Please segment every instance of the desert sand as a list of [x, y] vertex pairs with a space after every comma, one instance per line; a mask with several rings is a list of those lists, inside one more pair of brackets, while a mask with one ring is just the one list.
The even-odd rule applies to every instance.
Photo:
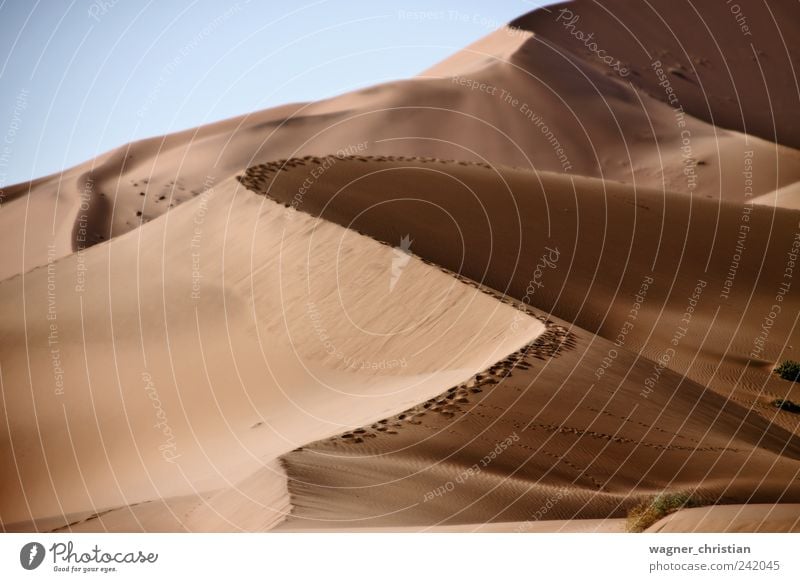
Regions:
[[[280, 479], [281, 469], [265, 462], [306, 443], [368, 422], [376, 412], [397, 412], [469, 377], [530, 342], [545, 329], [540, 322], [406, 254], [355, 233], [245, 192], [234, 179], [138, 230], [0, 284], [4, 327], [3, 388], [29, 383], [31, 391], [5, 392], [4, 404], [13, 439], [3, 453], [4, 474], [18, 476], [4, 481], [0, 513], [8, 524], [119, 506], [234, 487], [239, 495], [254, 478], [263, 490], [266, 475]], [[160, 257], [158, 272], [141, 263], [143, 257]], [[392, 267], [398, 260], [403, 267], [392, 289]], [[215, 495], [210, 505], [225, 504], [225, 495]], [[16, 466], [20, 457], [40, 460]], [[232, 227], [241, 235], [232, 240], [227, 234]]]
[[744, 22], [724, 4], [576, 0], [526, 14], [417, 76], [310, 103], [291, 104], [124, 146], [74, 168], [4, 190], [0, 212], [0, 407], [0, 522], [5, 531], [382, 531], [623, 532], [630, 528], [629, 514], [663, 496], [683, 500], [642, 528], [648, 531], [800, 531], [800, 443], [800, 386], [773, 373], [783, 360], [799, 360], [800, 138], [798, 119], [796, 3], [740, 1]]

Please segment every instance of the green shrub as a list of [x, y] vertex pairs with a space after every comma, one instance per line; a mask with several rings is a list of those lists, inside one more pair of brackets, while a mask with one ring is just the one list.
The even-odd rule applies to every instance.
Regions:
[[800, 362], [792, 360], [786, 360], [775, 368], [775, 372], [782, 378], [789, 381], [796, 382], [800, 381]]
[[690, 494], [683, 492], [666, 492], [655, 496], [652, 500], [643, 502], [631, 509], [628, 514], [626, 527], [627, 531], [636, 533], [642, 532], [665, 516], [685, 507], [690, 507], [694, 505]]

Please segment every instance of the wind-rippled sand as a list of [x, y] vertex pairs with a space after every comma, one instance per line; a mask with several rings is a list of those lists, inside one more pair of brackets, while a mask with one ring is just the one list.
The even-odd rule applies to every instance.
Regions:
[[[687, 495], [691, 504], [650, 526], [649, 531], [797, 531], [800, 490], [799, 388], [772, 370], [797, 354], [800, 150], [797, 83], [792, 74], [800, 40], [787, 26], [800, 18], [797, 2], [739, 2], [748, 15], [748, 35], [725, 3], [578, 2], [539, 8], [413, 78], [384, 84], [313, 103], [287, 105], [122, 147], [62, 173], [4, 189], [0, 214], [0, 407], [0, 523], [9, 531], [624, 531], [628, 512], [662, 494]], [[579, 39], [591, 32], [609, 60]]]

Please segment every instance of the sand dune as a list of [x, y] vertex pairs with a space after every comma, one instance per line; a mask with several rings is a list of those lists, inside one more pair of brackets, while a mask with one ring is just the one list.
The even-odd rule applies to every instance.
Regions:
[[[800, 307], [796, 294], [790, 293], [793, 275], [791, 256], [797, 255], [800, 213], [751, 204], [738, 206], [585, 178], [419, 160], [394, 161], [363, 159], [340, 160], [327, 170], [324, 181], [312, 183], [298, 208], [389, 242], [409, 232], [420, 256], [552, 314], [652, 359], [761, 413], [769, 420], [794, 429], [796, 417], [775, 411], [767, 402], [775, 398], [798, 398], [797, 388], [770, 373], [773, 363], [795, 356], [796, 333], [793, 316]], [[311, 170], [324, 162], [318, 161], [304, 165], [277, 163], [251, 169], [241, 180], [249, 187], [286, 203]]]
[[[777, 301], [790, 314], [797, 313], [797, 298], [779, 291], [800, 219], [796, 212], [750, 205], [722, 204], [594, 180], [430, 160], [362, 159], [336, 160], [323, 181], [311, 185], [298, 207], [388, 242], [400, 231], [412, 233], [419, 255], [583, 327], [574, 331], [579, 354], [561, 356], [540, 370], [534, 361], [492, 387], [490, 394], [467, 397], [462, 419], [426, 420], [398, 436], [356, 447], [341, 439], [316, 443], [284, 457], [296, 509], [291, 520], [331, 521], [335, 528], [355, 519], [360, 526], [521, 521], [557, 494], [556, 519], [618, 517], [645, 497], [666, 490], [690, 488], [705, 504], [792, 501], [797, 493], [796, 416], [771, 406], [775, 398], [797, 399], [796, 386], [772, 375], [772, 364], [792, 354], [796, 331], [792, 317], [773, 320], [766, 341], [758, 343], [764, 319]], [[287, 204], [307, 174], [326, 160], [306, 160], [251, 168], [240, 180], [246, 186]], [[474, 475], [429, 505], [425, 497], [482, 458], [481, 452], [525, 430], [520, 446], [511, 446], [492, 470]], [[737, 258], [732, 284], [730, 263], [743, 219], [747, 226], [747, 251]], [[437, 449], [413, 445], [443, 431], [453, 435], [447, 447], [439, 437]], [[548, 403], [556, 410], [548, 420]], [[720, 393], [712, 398], [706, 385]]]
[[[388, 532], [417, 533], [623, 533], [625, 525], [624, 520], [618, 519], [586, 519], [582, 520], [555, 520], [533, 521], [522, 524], [514, 522], [506, 523], [482, 523], [459, 525], [443, 525], [419, 527], [410, 526], [374, 527], [354, 527], [350, 528], [338, 526], [335, 531], [362, 533], [381, 533]], [[318, 523], [304, 521], [299, 525], [292, 522], [284, 522], [274, 531], [283, 532], [331, 532], [331, 524], [322, 522]]]
[[752, 200], [753, 204], [757, 204], [769, 206], [774, 206], [796, 210], [800, 210], [800, 182], [783, 187], [770, 193], [759, 195]]
[[524, 530], [528, 521], [623, 517], [631, 507], [663, 491], [688, 491], [699, 504], [796, 501], [800, 495], [800, 439], [670, 371], [664, 373], [658, 391], [646, 398], [641, 395], [642, 386], [653, 368], [653, 362], [620, 349], [617, 368], [599, 381], [594, 378], [595, 369], [613, 345], [575, 329], [575, 345], [557, 356], [540, 358], [535, 346], [519, 364], [467, 384], [466, 397], [455, 391], [457, 405], [436, 409], [436, 401], [448, 402], [449, 394], [403, 414], [416, 422], [404, 422], [395, 434], [381, 434], [360, 445], [342, 437], [311, 444], [283, 457], [295, 509], [285, 527], [303, 530], [306, 519], [312, 521], [310, 528], [416, 526], [514, 522]]
[[768, 505], [753, 504], [749, 505], [733, 505], [685, 509], [668, 516], [647, 530], [649, 532], [687, 532], [705, 533], [724, 532], [728, 533], [743, 532], [770, 532], [775, 533], [796, 532], [800, 526], [800, 507], [796, 504]]
[[[800, 41], [794, 31], [798, 6], [789, 0], [765, 3], [757, 0], [694, 3], [687, 0], [652, 0], [635, 10], [627, 0], [605, 0], [601, 3], [588, 0], [575, 0], [536, 10], [513, 21], [512, 26], [533, 31], [545, 41], [569, 51], [599, 70], [607, 70], [608, 64], [601, 58], [610, 55], [619, 58], [630, 72], [626, 80], [659, 99], [666, 100], [666, 95], [652, 71], [654, 61], [663, 62], [686, 111], [694, 117], [795, 148], [800, 147], [800, 121], [793, 113], [800, 104], [797, 69]], [[592, 52], [591, 40], [595, 41], [604, 54]]]
[[[362, 409], [362, 429], [354, 416], [349, 432], [307, 427], [293, 442], [304, 447], [281, 458], [289, 477], [294, 511], [284, 528], [302, 529], [304, 520], [333, 527], [366, 527], [452, 525], [466, 526], [476, 523], [517, 523], [519, 527], [532, 519], [532, 509], [556, 501], [548, 519], [621, 517], [630, 506], [665, 489], [689, 490], [704, 503], [795, 501], [796, 491], [785, 484], [796, 481], [798, 445], [794, 436], [751, 411], [712, 393], [669, 369], [684, 356], [697, 360], [698, 350], [679, 351], [658, 375], [657, 390], [644, 391], [656, 368], [653, 360], [624, 348], [639, 346], [634, 329], [627, 335], [628, 347], [617, 346], [585, 330], [550, 320], [544, 313], [535, 312], [541, 320], [550, 321], [546, 334], [539, 320], [524, 316], [530, 323], [515, 348], [503, 348], [506, 354], [537, 337], [530, 346], [499, 363], [496, 350], [475, 360], [469, 373], [458, 365], [454, 373], [438, 373], [428, 381], [428, 388], [414, 387], [412, 396], [404, 399], [392, 394], [395, 416], [380, 415], [390, 410], [369, 405]], [[393, 223], [373, 214], [362, 222], [342, 212], [358, 213], [361, 200], [403, 205], [402, 186], [413, 183], [422, 205], [449, 212], [459, 224], [463, 249], [483, 249], [471, 237], [484, 236], [458, 190], [443, 188], [439, 180], [454, 180], [481, 201], [485, 224], [510, 223], [499, 201], [498, 180], [513, 193], [521, 216], [542, 217], [543, 212], [525, 207], [532, 200], [548, 200], [551, 206], [570, 198], [580, 207], [601, 200], [596, 188], [609, 188], [610, 213], [621, 223], [633, 216], [650, 226], [638, 213], [654, 197], [679, 208], [687, 200], [682, 196], [638, 191], [633, 206], [626, 186], [586, 180], [579, 182], [549, 175], [433, 161], [337, 159], [325, 170], [325, 178], [306, 191], [301, 199], [294, 198], [309, 172], [325, 165], [323, 159], [301, 160], [250, 169], [241, 180], [256, 191], [264, 183], [282, 206], [240, 188], [232, 181], [139, 230], [73, 258], [91, 262], [87, 273], [103, 273], [109, 256], [124, 257], [124, 252], [164, 257], [165, 268], [171, 272], [170, 284], [192, 293], [191, 250], [194, 239], [185, 237], [200, 222], [203, 248], [203, 299], [207, 299], [207, 261], [210, 254], [212, 289], [220, 286], [218, 281], [232, 281], [251, 300], [255, 318], [272, 344], [286, 325], [292, 350], [312, 348], [301, 360], [311, 362], [327, 361], [320, 344], [319, 328], [302, 321], [309, 302], [273, 300], [313, 279], [323, 282], [319, 297], [343, 296], [345, 305], [371, 305], [372, 299], [363, 297], [362, 278], [354, 274], [344, 278], [354, 284], [341, 287], [348, 238], [356, 238], [360, 254], [370, 247], [383, 256], [383, 279], [376, 287], [390, 298], [406, 283], [430, 284], [413, 269], [422, 270], [470, 291], [470, 301], [487, 301], [514, 314], [520, 312], [387, 245], [381, 245], [354, 233], [358, 229], [389, 241], [393, 236], [379, 228], [407, 229], [415, 251], [430, 260], [441, 260], [429, 253], [433, 249], [459, 256], [448, 249], [446, 231], [435, 238], [419, 226], [435, 222], [417, 207], [393, 209]], [[82, 527], [96, 528], [136, 522], [148, 529], [158, 529], [165, 519], [186, 529], [265, 529], [282, 520], [274, 517], [276, 507], [288, 508], [287, 502], [254, 494], [278, 488], [281, 479], [274, 468], [259, 470], [250, 463], [252, 474], [228, 483], [192, 483], [187, 489], [150, 492], [150, 497], [115, 499], [118, 505], [140, 504], [141, 508], [104, 512], [115, 507], [111, 499], [102, 507], [92, 500], [93, 513], [104, 514], [85, 523]], [[572, 236], [556, 214], [549, 227], [565, 238], [546, 241], [547, 245], [514, 241], [519, 232], [532, 233], [532, 227], [494, 232], [491, 246], [500, 258], [514, 255], [506, 250], [510, 238], [520, 248], [537, 248], [549, 260], [529, 271], [530, 280], [548, 284], [516, 297], [537, 306], [554, 280], [563, 306], [578, 303], [564, 294], [580, 291], [580, 268], [571, 267], [559, 285], [558, 269], [577, 260], [562, 242]], [[141, 503], [153, 497], [179, 498], [198, 491], [210, 492], [178, 515], [158, 513], [147, 519], [147, 510], [159, 502]], [[263, 267], [248, 275], [258, 249], [280, 249], [275, 258], [283, 272], [295, 275], [274, 289], [275, 271]], [[436, 492], [482, 459], [496, 445], [510, 438], [512, 442], [490, 463], [491, 469], [464, 478], [453, 491]], [[312, 416], [334, 410], [330, 395], [322, 399], [312, 391], [304, 402], [302, 392], [291, 392], [291, 400]], [[248, 340], [230, 339], [229, 349], [221, 348], [220, 361], [236, 352], [250, 368], [246, 347], [254, 339], [252, 319], [245, 328]], [[344, 362], [329, 357], [325, 383], [357, 391], [356, 376], [333, 382]], [[475, 263], [470, 253], [458, 259], [463, 272], [503, 272], [502, 265]], [[306, 211], [318, 206], [351, 228], [344, 230], [291, 208], [292, 203]], [[268, 424], [279, 434], [298, 423], [286, 408], [271, 415]], [[342, 341], [356, 354], [366, 355], [375, 341], [343, 334]], [[269, 363], [271, 353], [263, 356], [278, 388], [292, 375], [282, 354], [277, 372]], [[384, 390], [399, 386], [406, 392], [410, 372], [402, 370], [400, 386], [391, 382], [393, 367], [378, 372]], [[42, 295], [46, 295], [48, 269], [39, 269], [25, 278], [32, 290], [39, 274]], [[208, 366], [224, 377], [224, 364], [216, 364], [212, 349], [202, 348]], [[293, 448], [287, 443], [284, 450], [265, 443], [258, 453], [274, 457]], [[405, 264], [394, 289], [390, 289], [393, 266], [399, 256]], [[226, 327], [236, 329], [241, 314], [234, 308], [226, 313]], [[218, 434], [194, 437], [204, 448], [217, 445]], [[782, 414], [763, 403], [761, 414], [776, 422]], [[351, 401], [333, 414], [339, 420], [355, 412]], [[77, 272], [69, 259], [54, 264], [72, 276]], [[181, 322], [181, 309], [172, 306], [165, 320]], [[214, 471], [229, 476], [234, 470], [215, 461]], [[229, 261], [224, 272], [218, 270], [220, 247]], [[581, 235], [592, 241], [591, 222], [584, 221]], [[147, 304], [147, 284], [139, 283], [140, 302]], [[325, 433], [339, 435], [314, 444], [304, 444]], [[500, 325], [518, 331], [517, 315]], [[326, 279], [324, 265], [336, 266], [337, 276]], [[380, 345], [374, 354], [391, 355], [390, 345]], [[659, 295], [654, 284], [646, 291], [648, 302]], [[613, 365], [603, 369], [603, 359], [614, 351]], [[669, 342], [649, 330], [651, 343]], [[19, 294], [12, 286], [22, 280], [12, 279], [1, 286]], [[618, 306], [612, 297], [611, 313], [629, 307], [628, 303]], [[226, 403], [224, 421], [230, 425], [232, 407]], [[358, 292], [359, 300], [342, 294], [348, 287]], [[231, 221], [239, 227], [235, 236], [226, 232]], [[375, 196], [383, 192], [394, 192], [387, 202]], [[489, 332], [487, 346], [496, 346], [495, 336]], [[275, 324], [268, 323], [273, 312], [281, 314]], [[14, 370], [4, 363], [4, 380]], [[321, 302], [319, 310], [325, 314], [332, 308]], [[362, 492], [356, 498], [349, 493], [354, 486]], [[387, 325], [386, 312], [381, 312], [380, 325]], [[156, 280], [153, 286], [159, 291], [166, 282]], [[536, 190], [537, 183], [544, 187], [546, 198]], [[724, 365], [744, 367], [734, 359]], [[112, 312], [120, 318], [125, 312], [118, 308]], [[313, 414], [315, 404], [323, 404], [323, 409]], [[660, 273], [654, 270], [649, 276], [655, 281]], [[340, 197], [330, 198], [329, 191], [339, 192]], [[207, 307], [220, 302], [215, 295]], [[142, 449], [141, 437], [136, 437], [137, 448]], [[337, 205], [343, 200], [357, 207]], [[434, 449], [426, 445], [436, 436]], [[292, 234], [301, 240], [291, 245]], [[331, 331], [342, 325], [331, 322]], [[65, 511], [72, 517], [81, 511]], [[105, 293], [108, 283], [98, 286]], [[524, 255], [518, 261], [531, 263]], [[202, 314], [202, 305], [192, 307]], [[229, 449], [223, 455], [231, 461]]]

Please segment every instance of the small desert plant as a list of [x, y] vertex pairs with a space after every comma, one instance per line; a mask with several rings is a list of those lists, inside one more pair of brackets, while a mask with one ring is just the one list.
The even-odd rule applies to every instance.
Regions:
[[775, 368], [775, 372], [782, 378], [789, 381], [796, 382], [800, 381], [800, 362], [792, 360], [785, 360], [780, 365]]
[[776, 399], [772, 403], [775, 407], [785, 411], [797, 414], [800, 414], [800, 405], [790, 400]]
[[667, 515], [685, 507], [689, 507], [693, 506], [692, 498], [688, 493], [682, 492], [664, 492], [654, 497], [652, 500], [643, 502], [631, 509], [628, 514], [626, 527], [627, 531], [636, 533], [642, 532], [655, 523]]

